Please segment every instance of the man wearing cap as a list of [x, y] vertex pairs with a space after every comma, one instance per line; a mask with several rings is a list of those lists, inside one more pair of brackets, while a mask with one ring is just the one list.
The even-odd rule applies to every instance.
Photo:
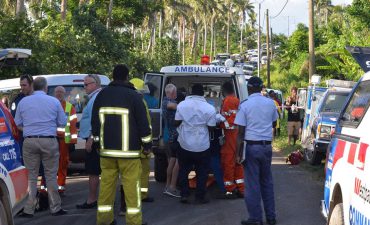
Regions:
[[98, 202], [97, 225], [105, 225], [116, 224], [114, 217], [114, 202], [118, 177], [120, 175], [125, 195], [125, 200], [127, 208], [126, 213], [126, 224], [133, 225], [142, 225], [142, 220], [140, 183], [141, 169], [141, 163], [140, 159], [141, 153], [148, 155], [150, 152], [152, 139], [150, 126], [148, 121], [146, 108], [142, 98], [136, 91], [132, 84], [128, 83], [128, 77], [129, 71], [126, 65], [116, 65], [113, 71], [113, 81], [97, 95], [93, 107], [91, 120], [93, 140], [98, 146], [100, 156], [101, 174], [100, 189]]
[[272, 139], [272, 127], [276, 126], [276, 122], [278, 115], [274, 102], [270, 99], [262, 96], [261, 92], [263, 84], [261, 79], [257, 77], [252, 77], [248, 82], [248, 88], [249, 98], [241, 103], [240, 107], [235, 119], [234, 123], [237, 124], [239, 129], [237, 142], [238, 154], [238, 161], [241, 162], [241, 159], [245, 158], [243, 162], [244, 170], [244, 174], [246, 178], [245, 189], [245, 200], [250, 219], [241, 221], [241, 225], [263, 225], [261, 199], [262, 198], [264, 206], [267, 224], [272, 225], [276, 224], [276, 220], [274, 196], [272, 175], [271, 171], [272, 151], [271, 141]]

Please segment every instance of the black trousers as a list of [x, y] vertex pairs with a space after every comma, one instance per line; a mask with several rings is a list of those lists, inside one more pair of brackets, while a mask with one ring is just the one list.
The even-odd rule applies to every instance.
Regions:
[[192, 152], [184, 149], [180, 147], [178, 153], [179, 172], [180, 190], [182, 197], [188, 197], [190, 194], [188, 176], [191, 171], [195, 168], [196, 176], [196, 180], [197, 184], [195, 197], [198, 199], [204, 199], [206, 192], [206, 184], [208, 176], [210, 165], [210, 151], [209, 149], [205, 151], [199, 152]]

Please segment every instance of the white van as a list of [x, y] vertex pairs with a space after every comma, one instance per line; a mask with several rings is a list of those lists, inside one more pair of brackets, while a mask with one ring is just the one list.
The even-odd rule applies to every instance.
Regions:
[[[87, 96], [84, 89], [84, 77], [88, 74], [55, 74], [51, 75], [42, 75], [34, 76], [33, 78], [40, 76], [45, 77], [47, 81], [48, 85], [48, 94], [52, 96], [54, 95], [54, 89], [58, 86], [63, 86], [66, 90], [66, 100], [73, 104], [76, 110], [78, 121], [80, 120], [82, 111], [87, 103]], [[0, 96], [7, 96], [11, 102], [20, 92], [19, 78], [13, 78], [15, 79], [1, 80], [0, 83]], [[73, 162], [83, 162], [85, 154], [84, 155], [85, 142], [82, 138], [78, 138], [78, 142], [75, 146], [75, 151], [71, 152], [70, 159]], [[104, 75], [99, 75], [101, 82], [102, 87], [107, 86], [110, 81], [108, 77]]]
[[207, 65], [185, 65], [181, 66], [168, 66], [161, 69], [160, 73], [147, 73], [145, 76], [145, 81], [151, 93], [143, 96], [147, 103], [151, 114], [153, 138], [153, 152], [155, 156], [154, 168], [155, 170], [155, 179], [158, 181], [165, 181], [167, 164], [166, 147], [163, 141], [163, 129], [162, 106], [162, 100], [165, 96], [164, 89], [167, 84], [171, 83], [175, 85], [179, 91], [186, 95], [190, 94], [191, 86], [195, 84], [202, 84], [204, 91], [204, 97], [206, 98], [207, 102], [214, 106], [218, 111], [220, 110], [223, 97], [222, 98], [221, 88], [223, 83], [229, 81], [234, 85], [234, 89], [237, 96], [241, 101], [247, 98], [248, 95], [245, 77], [242, 68]]
[[370, 72], [367, 72], [359, 81], [352, 91], [338, 119], [335, 130], [328, 148], [328, 152], [326, 166], [326, 176], [324, 194], [324, 200], [322, 200], [322, 213], [328, 220], [328, 225], [370, 225], [370, 134], [369, 130], [370, 124], [370, 112], [369, 108], [370, 102]]

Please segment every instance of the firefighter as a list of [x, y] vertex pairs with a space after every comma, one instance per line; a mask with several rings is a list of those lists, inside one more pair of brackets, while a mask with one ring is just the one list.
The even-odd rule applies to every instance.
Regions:
[[224, 185], [226, 190], [225, 197], [228, 198], [234, 198], [238, 197], [243, 198], [244, 194], [244, 176], [242, 164], [236, 163], [236, 143], [238, 132], [237, 126], [234, 123], [234, 122], [239, 105], [239, 99], [235, 96], [233, 84], [230, 82], [225, 82], [222, 87], [223, 94], [225, 97], [222, 104], [221, 111], [221, 115], [225, 118], [221, 124], [225, 137], [225, 142], [222, 146], [221, 153], [221, 163], [223, 171]]
[[71, 146], [77, 143], [77, 126], [76, 128], [77, 118], [76, 111], [73, 105], [65, 100], [65, 95], [66, 91], [63, 86], [59, 86], [55, 88], [54, 93], [55, 97], [61, 102], [63, 109], [67, 117], [67, 125], [63, 128], [57, 128], [57, 133], [59, 145], [59, 153], [60, 151], [58, 174], [58, 181], [57, 179], [59, 193], [64, 193], [66, 181], [68, 164], [69, 164], [69, 150]]
[[151, 144], [152, 141], [151, 130], [147, 117], [147, 112], [142, 97], [136, 92], [134, 87], [127, 81], [128, 77], [129, 71], [126, 65], [116, 65], [113, 71], [113, 81], [97, 95], [93, 108], [91, 124], [94, 143], [99, 145], [101, 171], [100, 191], [98, 200], [97, 225], [116, 224], [114, 217], [114, 202], [118, 177], [121, 177], [123, 187], [125, 191], [125, 200], [127, 208], [126, 213], [126, 224], [135, 225], [142, 225], [140, 181], [141, 171], [141, 165], [140, 156], [142, 152], [146, 155], [150, 154]]
[[[142, 168], [141, 179], [141, 198], [143, 202], [152, 202], [155, 200], [151, 197], [148, 197], [149, 184], [150, 164], [150, 154], [143, 154], [142, 152], [141, 157], [141, 164]], [[147, 94], [150, 92], [148, 87], [149, 86], [145, 85], [144, 81], [138, 78], [134, 78], [130, 80], [130, 83], [133, 84], [136, 89], [139, 93], [141, 95]], [[147, 102], [145, 100], [144, 102], [145, 106], [149, 125], [151, 126], [151, 120], [148, 108]]]

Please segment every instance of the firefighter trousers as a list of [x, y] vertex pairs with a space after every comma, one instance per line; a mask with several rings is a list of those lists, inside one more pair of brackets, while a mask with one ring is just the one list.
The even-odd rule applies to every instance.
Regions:
[[125, 195], [125, 200], [127, 208], [126, 211], [126, 224], [133, 225], [142, 225], [141, 198], [140, 186], [141, 166], [140, 159], [126, 159], [108, 158], [100, 157], [101, 173], [100, 189], [98, 201], [97, 224], [100, 225], [108, 225], [112, 223], [114, 219], [114, 203], [116, 192], [117, 183], [120, 175]]
[[142, 155], [140, 160], [141, 160], [142, 173], [141, 174], [141, 199], [144, 199], [148, 197], [149, 183], [150, 165], [150, 155], [147, 156], [143, 155]]
[[237, 129], [224, 129], [225, 138], [225, 142], [221, 150], [221, 164], [223, 169], [224, 183], [227, 192], [231, 192], [237, 189], [240, 193], [244, 193], [244, 176], [243, 165], [236, 163], [236, 142], [238, 133]]
[[57, 176], [58, 176], [57, 182], [59, 187], [57, 188], [61, 191], [63, 191], [66, 183], [67, 172], [69, 161], [69, 144], [66, 144], [64, 140], [63, 139], [59, 139], [59, 155], [60, 153], [59, 160], [59, 164]]

